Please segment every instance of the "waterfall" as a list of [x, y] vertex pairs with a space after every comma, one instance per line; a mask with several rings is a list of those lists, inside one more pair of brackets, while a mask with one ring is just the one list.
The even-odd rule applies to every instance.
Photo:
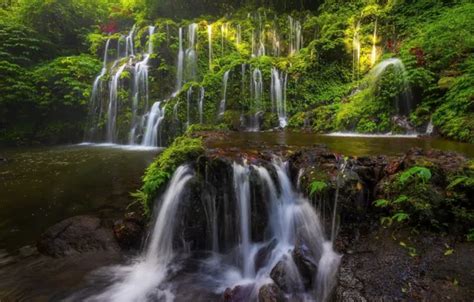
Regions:
[[108, 116], [107, 123], [107, 142], [114, 143], [116, 139], [116, 121], [118, 109], [118, 97], [119, 81], [122, 74], [125, 69], [129, 64], [124, 64], [117, 71], [112, 78], [110, 85], [109, 104], [107, 116]]
[[279, 57], [280, 55], [280, 43], [277, 31], [274, 24], [274, 28], [272, 31], [272, 42], [273, 54], [275, 57]]
[[126, 38], [126, 44], [125, 57], [132, 56], [134, 56], [135, 55], [134, 44], [133, 38], [134, 40], [134, 34], [136, 29], [136, 25], [134, 25]]
[[290, 33], [289, 40], [289, 55], [293, 55], [300, 51], [301, 48], [303, 43], [302, 38], [302, 27], [300, 21], [296, 20], [295, 20], [290, 16], [288, 16], [289, 22], [289, 29]]
[[183, 37], [183, 28], [179, 27], [179, 47], [177, 64], [176, 73], [176, 89], [174, 95], [176, 96], [179, 92], [181, 89], [183, 84], [184, 64], [184, 58]]
[[219, 110], [219, 116], [222, 116], [224, 113], [226, 109], [226, 101], [227, 91], [227, 87], [229, 76], [230, 70], [229, 70], [225, 72], [223, 78], [223, 97], [220, 103]]
[[167, 276], [169, 266], [175, 255], [173, 248], [174, 226], [178, 223], [176, 222], [178, 209], [182, 201], [182, 196], [188, 183], [193, 178], [193, 171], [187, 166], [180, 166], [175, 172], [163, 197], [157, 205], [155, 209], [155, 219], [144, 254], [136, 260], [133, 264], [126, 266], [113, 267], [110, 272], [115, 282], [102, 293], [86, 300], [89, 301], [100, 301], [121, 302], [146, 301], [154, 296], [157, 300], [172, 301], [172, 295], [166, 290], [161, 288], [157, 288]]
[[402, 87], [401, 95], [397, 96], [397, 100], [396, 105], [397, 109], [400, 114], [407, 114], [411, 112], [413, 108], [413, 98], [410, 86], [408, 80], [407, 73], [405, 67], [403, 63], [400, 59], [396, 58], [391, 58], [385, 60], [381, 62], [373, 68], [369, 74], [369, 78], [370, 78], [372, 82], [371, 84], [374, 90], [378, 82], [381, 78], [388, 67], [392, 67], [394, 71], [397, 76], [401, 77]]
[[107, 72], [108, 55], [110, 43], [110, 38], [106, 40], [105, 48], [103, 58], [103, 66], [99, 75], [95, 78], [92, 89], [90, 101], [89, 112], [88, 129], [86, 129], [86, 135], [85, 139], [88, 140], [94, 139], [96, 134], [97, 128], [97, 124], [102, 114], [102, 102], [101, 93], [102, 79]]
[[241, 30], [242, 32], [241, 25], [239, 24], [237, 25], [236, 36], [236, 44], [239, 45], [241, 44], [242, 38], [242, 34]]
[[[153, 224], [144, 252], [129, 265], [110, 267], [104, 277], [114, 282], [103, 292], [85, 301], [173, 301], [175, 291], [180, 292], [173, 282], [182, 277], [181, 269], [185, 269], [185, 284], [195, 284], [205, 291], [222, 294], [227, 287], [245, 286], [249, 288], [248, 295], [241, 301], [258, 301], [258, 294], [260, 287], [272, 282], [274, 268], [278, 266], [292, 285], [292, 292], [287, 294], [289, 300], [326, 302], [335, 285], [337, 273], [341, 257], [334, 250], [332, 240], [327, 240], [318, 214], [306, 199], [294, 188], [290, 178], [288, 163], [276, 157], [271, 163], [264, 165], [256, 165], [233, 163], [230, 183], [235, 200], [235, 208], [220, 207], [217, 201], [224, 196], [214, 194], [228, 194], [223, 191], [209, 195], [203, 194], [197, 195], [207, 199], [196, 203], [203, 207], [207, 229], [205, 233], [212, 235], [212, 252], [207, 259], [193, 259], [184, 247], [176, 249], [179, 234], [174, 230], [183, 223], [183, 218], [188, 217], [180, 209], [185, 200], [184, 193], [194, 175], [193, 171], [187, 166], [180, 166], [174, 174], [164, 194], [156, 204]], [[315, 271], [311, 273], [312, 291], [305, 290], [302, 273], [294, 260], [294, 249], [304, 249], [306, 260], [314, 264]], [[266, 211], [266, 231], [262, 242], [252, 238], [252, 215], [260, 215], [257, 204], [265, 206], [259, 211]], [[231, 239], [224, 235], [219, 236], [218, 226], [232, 221], [236, 236]], [[198, 267], [179, 267], [183, 256], [199, 261]], [[225, 181], [209, 184], [207, 179], [205, 187], [221, 186]], [[174, 259], [178, 259], [178, 265], [174, 265]], [[251, 192], [260, 192], [257, 196]]]
[[280, 128], [285, 128], [287, 125], [286, 99], [287, 74], [279, 71], [277, 68], [273, 67], [271, 73], [272, 73], [271, 82], [271, 90], [272, 108], [272, 112], [276, 112], [278, 114], [279, 124]]
[[150, 112], [148, 113], [147, 118], [146, 131], [142, 142], [142, 146], [157, 147], [161, 145], [161, 139], [159, 136], [160, 131], [159, 127], [164, 118], [165, 112], [165, 107], [160, 108], [162, 102], [155, 102], [151, 108]]
[[360, 72], [360, 66], [361, 46], [359, 33], [360, 29], [360, 21], [358, 21], [357, 25], [354, 32], [352, 44], [353, 50], [353, 80], [359, 80]]
[[187, 104], [187, 120], [186, 127], [189, 127], [191, 125], [190, 116], [190, 112], [191, 100], [193, 91], [192, 86], [188, 89], [187, 94], [186, 102]]
[[179, 101], [177, 102], [176, 103], [173, 108], [173, 118], [175, 121], [179, 121], [178, 110], [179, 105]]
[[212, 42], [212, 24], [210, 24], [207, 26], [208, 36], [208, 47], [209, 65], [209, 69], [212, 70], [212, 61], [213, 57]]
[[433, 118], [431, 118], [427, 126], [425, 134], [428, 135], [432, 135], [434, 131], [434, 125], [432, 119]]
[[185, 63], [186, 77], [186, 81], [196, 80], [197, 70], [197, 54], [196, 49], [197, 35], [197, 31], [198, 25], [195, 23], [193, 23], [188, 26], [188, 47], [185, 52]]
[[200, 124], [203, 124], [203, 111], [204, 103], [205, 93], [205, 89], [203, 85], [200, 90], [199, 107], [199, 118]]
[[373, 44], [372, 42], [371, 60], [371, 66], [374, 66], [377, 60], [377, 50], [376, 46], [377, 40], [377, 21], [375, 21], [374, 31], [372, 39]]
[[135, 64], [134, 71], [133, 92], [132, 115], [132, 119], [131, 128], [129, 136], [129, 144], [136, 144], [137, 138], [137, 134], [141, 133], [142, 129], [140, 129], [142, 125], [141, 121], [143, 117], [137, 117], [137, 112], [139, 104], [142, 100], [144, 103], [144, 108], [148, 108], [149, 94], [148, 74], [149, 64], [149, 60], [151, 55], [153, 51], [153, 35], [155, 30], [155, 26], [149, 26], [149, 30], [148, 33], [149, 37], [148, 44], [148, 49], [144, 56], [143, 60]]
[[255, 68], [252, 73], [252, 97], [255, 101], [256, 108], [259, 109], [264, 109], [260, 107], [263, 105], [262, 104], [263, 88], [263, 78], [260, 69], [256, 68]]
[[246, 165], [239, 165], [234, 162], [233, 167], [234, 188], [235, 192], [240, 220], [239, 224], [240, 226], [240, 236], [241, 244], [240, 249], [242, 265], [243, 278], [249, 278], [255, 275], [254, 264], [251, 258], [251, 252], [250, 231], [251, 227], [250, 216], [250, 180], [249, 182], [250, 168]]

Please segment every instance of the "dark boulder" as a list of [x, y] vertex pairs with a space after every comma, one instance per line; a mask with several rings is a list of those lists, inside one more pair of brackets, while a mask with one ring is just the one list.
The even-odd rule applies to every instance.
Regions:
[[272, 283], [270, 283], [262, 286], [259, 291], [258, 300], [260, 302], [283, 302], [285, 301], [285, 297], [283, 293], [278, 286]]
[[136, 249], [140, 248], [143, 236], [144, 230], [144, 225], [143, 221], [139, 215], [133, 212], [131, 213], [127, 213], [123, 219], [115, 222], [113, 230], [115, 237], [121, 248], [126, 249]]
[[315, 277], [317, 272], [317, 264], [311, 255], [311, 252], [306, 245], [301, 244], [301, 245], [296, 246], [292, 253], [293, 260], [300, 274], [305, 287], [307, 289], [311, 288]]
[[273, 240], [261, 247], [258, 251], [255, 256], [255, 271], [257, 272], [267, 264], [271, 257], [271, 254], [274, 248], [276, 247], [277, 243], [276, 239], [273, 239]]
[[238, 285], [233, 288], [227, 288], [224, 293], [223, 298], [224, 302], [246, 302], [251, 300], [251, 296], [254, 289], [254, 285], [253, 284], [249, 284], [247, 285]]
[[304, 285], [299, 274], [298, 269], [293, 261], [290, 257], [286, 257], [278, 262], [272, 270], [269, 276], [272, 278], [276, 285], [280, 287], [284, 292], [289, 293], [296, 293], [304, 291]]
[[118, 245], [111, 229], [103, 227], [99, 218], [91, 216], [76, 216], [65, 220], [51, 227], [41, 235], [40, 239], [37, 244], [38, 251], [46, 255], [57, 257], [67, 256], [71, 255], [100, 250], [119, 250]]

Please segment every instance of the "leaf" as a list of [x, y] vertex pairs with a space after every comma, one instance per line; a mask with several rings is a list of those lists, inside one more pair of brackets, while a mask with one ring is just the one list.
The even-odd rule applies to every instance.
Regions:
[[423, 183], [425, 183], [430, 180], [432, 176], [431, 172], [428, 168], [416, 166], [414, 166], [401, 174], [399, 178], [400, 183], [403, 185], [407, 183], [412, 177], [417, 177], [421, 179]]
[[401, 212], [400, 212], [396, 213], [396, 214], [392, 216], [392, 219], [398, 221], [396, 222], [401, 222], [409, 219], [409, 215], [407, 213]]
[[408, 197], [405, 195], [400, 195], [393, 203], [397, 204], [402, 203], [408, 200]]
[[448, 256], [452, 254], [453, 254], [454, 250], [455, 249], [449, 249], [444, 252], [444, 256]]
[[385, 199], [380, 199], [375, 201], [374, 200], [374, 205], [377, 207], [387, 207], [390, 203], [391, 202]]
[[310, 196], [312, 196], [316, 193], [320, 193], [321, 192], [327, 188], [327, 184], [325, 182], [319, 181], [313, 181], [310, 185]]

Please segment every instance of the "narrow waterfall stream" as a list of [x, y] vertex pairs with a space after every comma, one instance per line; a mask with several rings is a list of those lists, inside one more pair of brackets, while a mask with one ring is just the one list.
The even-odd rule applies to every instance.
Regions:
[[[287, 163], [275, 158], [269, 165], [261, 166], [235, 162], [229, 167], [232, 171], [232, 192], [235, 208], [215, 203], [223, 196], [214, 196], [211, 203], [197, 201], [196, 205], [205, 208], [209, 250], [194, 254], [188, 250], [188, 245], [182, 238], [182, 226], [186, 224], [186, 209], [192, 195], [185, 193], [198, 187], [187, 185], [197, 180], [191, 167], [186, 165], [178, 168], [172, 178], [167, 189], [155, 207], [154, 222], [144, 251], [128, 265], [103, 268], [96, 274], [113, 282], [100, 293], [87, 297], [85, 301], [175, 301], [180, 301], [180, 282], [190, 282], [213, 297], [235, 291], [245, 301], [258, 301], [259, 289], [275, 282], [284, 288], [286, 297], [308, 301], [326, 301], [335, 285], [337, 272], [341, 256], [334, 251], [331, 240], [327, 238], [318, 214], [306, 199], [292, 186]], [[297, 258], [298, 253], [304, 253], [314, 269], [310, 276], [302, 274]], [[262, 236], [255, 237], [255, 215], [267, 218]], [[225, 230], [223, 218], [234, 223], [230, 230]], [[192, 268], [180, 264], [183, 260], [197, 262]], [[186, 238], [193, 241], [204, 238]], [[185, 275], [179, 272], [185, 268]]]

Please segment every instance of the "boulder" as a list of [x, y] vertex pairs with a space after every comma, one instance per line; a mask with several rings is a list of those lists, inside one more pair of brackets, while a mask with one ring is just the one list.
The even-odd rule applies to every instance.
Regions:
[[311, 288], [318, 269], [316, 261], [314, 261], [310, 251], [306, 245], [301, 244], [296, 246], [292, 253], [293, 260], [300, 274], [305, 287], [307, 289]]
[[272, 283], [270, 283], [262, 286], [259, 291], [258, 300], [260, 302], [281, 302], [285, 301], [285, 297], [283, 293], [278, 286]]
[[274, 239], [268, 243], [260, 248], [256, 254], [255, 257], [255, 270], [256, 272], [260, 270], [261, 268], [265, 267], [270, 259], [272, 251], [276, 247], [277, 243], [276, 239]]
[[249, 285], [238, 285], [233, 288], [227, 288], [224, 293], [223, 298], [224, 302], [245, 302], [250, 301], [252, 292], [255, 285], [251, 284], [247, 284]]
[[279, 261], [271, 271], [270, 276], [278, 287], [279, 287], [286, 293], [296, 293], [304, 291], [304, 285], [299, 273], [298, 269], [293, 261], [290, 257], [286, 257]]
[[77, 216], [67, 219], [51, 227], [41, 235], [40, 239], [37, 244], [38, 251], [46, 255], [56, 257], [60, 257], [100, 250], [118, 250], [119, 248], [111, 229], [103, 227], [100, 219], [92, 216]]

